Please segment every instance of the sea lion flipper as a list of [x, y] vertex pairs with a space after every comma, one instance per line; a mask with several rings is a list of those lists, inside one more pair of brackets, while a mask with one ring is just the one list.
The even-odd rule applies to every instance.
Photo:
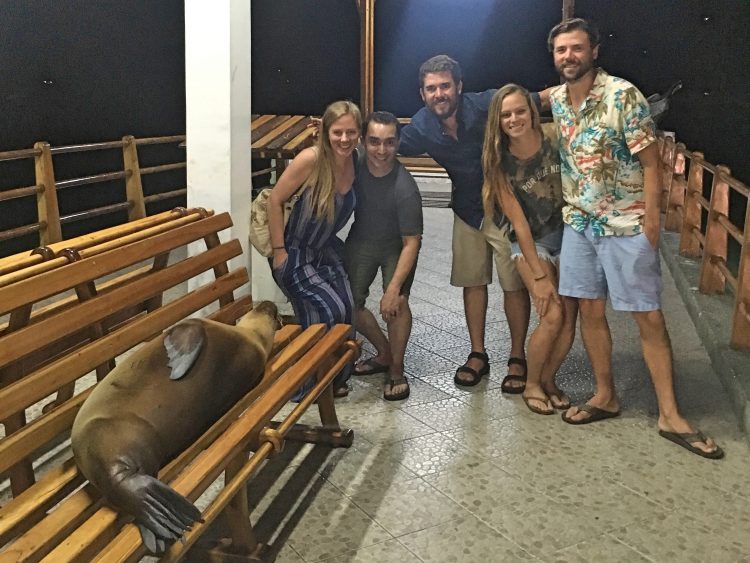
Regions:
[[152, 554], [160, 554], [166, 552], [166, 543], [163, 539], [159, 538], [148, 528], [142, 524], [138, 523], [137, 525], [144, 545]]
[[181, 378], [188, 372], [195, 362], [202, 349], [206, 339], [205, 331], [202, 323], [194, 321], [188, 321], [179, 324], [167, 331], [164, 341], [164, 345], [169, 359], [168, 365], [171, 369], [170, 379], [177, 380]]
[[135, 515], [144, 545], [153, 553], [160, 553], [165, 550], [167, 542], [171, 543], [180, 538], [186, 530], [190, 529], [195, 522], [203, 520], [200, 511], [187, 499], [159, 480], [151, 476], [140, 474], [122, 482], [125, 488], [134, 492], [143, 499]]

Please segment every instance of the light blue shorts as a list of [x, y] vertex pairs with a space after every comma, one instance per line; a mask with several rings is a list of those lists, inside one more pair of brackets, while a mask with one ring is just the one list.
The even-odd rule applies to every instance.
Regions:
[[[556, 265], [559, 260], [561, 250], [563, 231], [562, 228], [541, 237], [534, 241], [537, 253], [540, 259], [549, 261]], [[516, 260], [523, 256], [520, 247], [517, 241], [511, 241], [511, 259]]]
[[661, 298], [662, 284], [660, 262], [658, 250], [654, 249], [644, 234], [628, 236], [595, 236], [589, 225], [581, 234], [568, 225], [564, 229], [559, 270], [559, 294], [572, 297], [591, 299], [605, 299], [609, 296], [613, 309], [623, 311], [649, 311], [661, 309]]

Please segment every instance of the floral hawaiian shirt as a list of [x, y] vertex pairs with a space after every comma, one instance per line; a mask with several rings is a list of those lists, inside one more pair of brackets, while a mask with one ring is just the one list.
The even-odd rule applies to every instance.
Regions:
[[590, 224], [595, 235], [634, 235], [641, 232], [641, 224], [645, 209], [643, 186], [643, 171], [636, 154], [655, 141], [655, 126], [650, 114], [648, 103], [640, 91], [626, 80], [611, 76], [600, 68], [591, 89], [577, 114], [571, 106], [566, 84], [557, 88], [550, 94], [553, 117], [560, 130], [561, 138], [560, 148], [562, 187], [566, 205], [563, 209], [563, 220], [580, 233]]

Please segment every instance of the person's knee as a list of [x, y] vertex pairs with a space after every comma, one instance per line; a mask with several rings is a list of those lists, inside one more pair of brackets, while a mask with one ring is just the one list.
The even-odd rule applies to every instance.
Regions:
[[633, 312], [633, 316], [642, 330], [647, 330], [651, 333], [657, 333], [666, 332], [666, 327], [664, 317], [661, 310], [653, 310], [649, 311]]
[[506, 290], [503, 290], [503, 296], [506, 301], [521, 301], [529, 299], [529, 291], [524, 287], [519, 289], [510, 291]]
[[605, 317], [606, 311], [606, 303], [604, 300], [584, 299], [579, 299], [579, 307], [581, 318], [587, 320], [597, 320]]
[[563, 309], [560, 305], [551, 301], [544, 316], [540, 318], [539, 323], [547, 329], [559, 332], [562, 328], [564, 317]]

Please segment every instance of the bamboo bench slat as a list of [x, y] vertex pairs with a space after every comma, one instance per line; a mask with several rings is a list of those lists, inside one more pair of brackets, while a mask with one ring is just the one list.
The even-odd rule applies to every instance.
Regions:
[[[142, 238], [152, 234], [151, 228], [173, 221], [177, 221], [183, 224], [191, 223], [201, 218], [202, 210], [194, 209], [183, 212], [174, 210], [151, 216], [147, 218], [120, 225], [57, 243], [52, 243], [47, 246], [54, 254], [65, 248], [75, 248], [81, 250], [111, 242], [124, 243], [129, 235]], [[36, 265], [44, 261], [44, 256], [37, 254], [31, 254], [25, 252], [0, 259], [0, 276], [24, 268]]]
[[291, 115], [279, 115], [251, 129], [251, 145], [256, 144], [259, 140], [263, 138], [271, 131], [276, 129], [290, 119]]
[[[88, 279], [101, 277], [114, 269], [125, 268], [203, 238], [230, 221], [228, 214], [221, 214], [196, 223], [182, 226], [173, 225], [173, 228], [156, 238], [141, 234], [138, 241], [127, 244], [128, 238], [121, 240], [122, 245], [110, 250], [99, 252], [103, 248], [85, 249], [79, 253], [82, 259], [72, 266], [64, 256], [56, 260], [65, 260], [58, 268], [21, 281], [9, 287], [0, 277], [0, 315], [19, 307], [21, 303], [36, 302], [62, 291], [73, 288]], [[19, 273], [12, 278], [22, 278]]]
[[42, 518], [43, 513], [60, 501], [85, 480], [79, 473], [76, 465], [73, 459], [69, 459], [61, 465], [50, 470], [33, 488], [26, 491], [14, 499], [13, 503], [0, 508], [0, 544], [4, 544], [13, 536], [24, 532], [24, 523], [28, 528]]
[[251, 148], [254, 149], [262, 148], [282, 134], [290, 127], [302, 120], [304, 116], [284, 116], [286, 119], [282, 122], [278, 123], [274, 128], [256, 141], [252, 142]]

